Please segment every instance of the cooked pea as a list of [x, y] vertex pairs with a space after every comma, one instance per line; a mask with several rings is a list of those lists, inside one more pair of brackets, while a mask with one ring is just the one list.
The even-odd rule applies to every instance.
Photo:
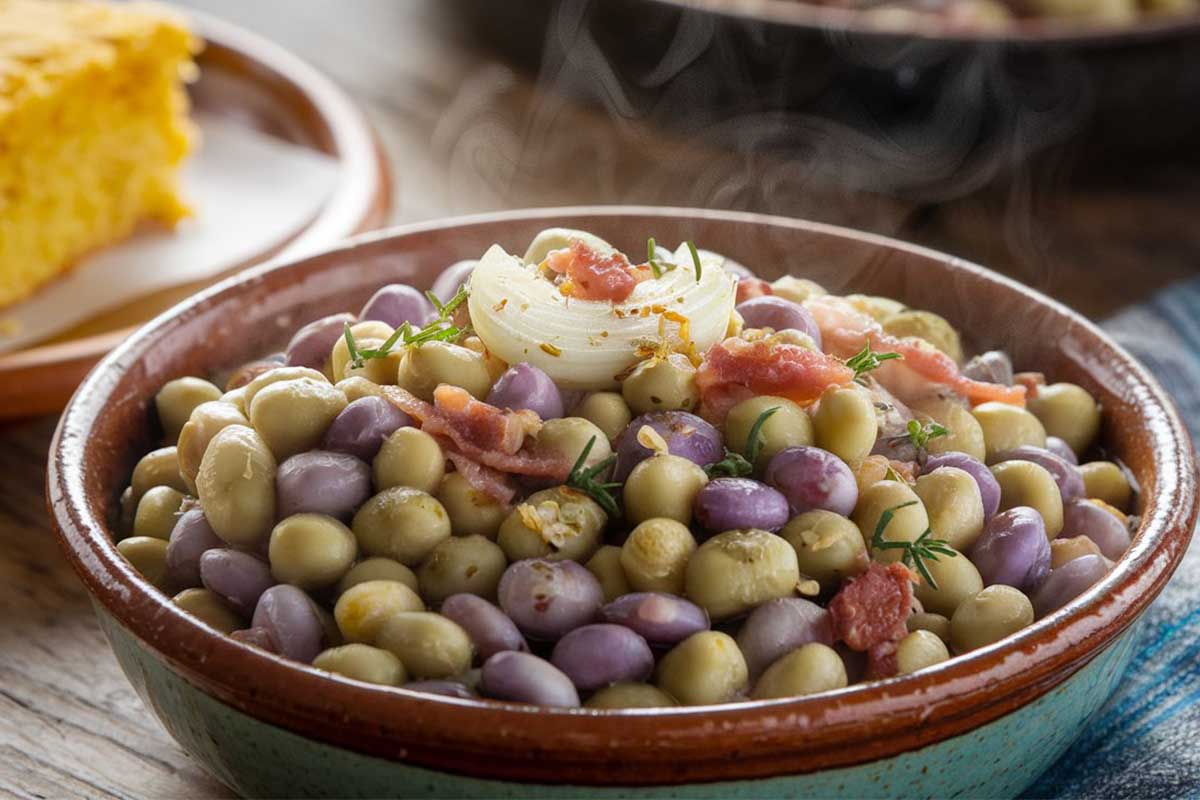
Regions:
[[473, 594], [457, 594], [446, 597], [441, 606], [441, 614], [462, 627], [471, 639], [480, 660], [485, 661], [496, 653], [510, 650], [526, 652], [530, 649], [523, 635], [513, 620], [493, 603]]
[[1001, 488], [1000, 510], [1004, 511], [1019, 506], [1028, 506], [1037, 511], [1043, 518], [1048, 538], [1053, 539], [1062, 530], [1064, 517], [1062, 498], [1053, 476], [1043, 467], [1028, 461], [1014, 460], [1000, 463], [991, 468]]
[[607, 517], [598, 504], [586, 494], [565, 486], [561, 486], [536, 492], [512, 510], [499, 528], [497, 542], [510, 561], [543, 557], [553, 560], [569, 559], [581, 562], [589, 558], [599, 545]]
[[334, 518], [320, 514], [303, 513], [290, 516], [278, 523], [271, 532], [269, 547], [269, 558], [272, 573], [278, 581], [306, 589], [321, 588], [335, 583], [348, 572], [357, 553], [357, 542], [351, 530]]
[[194, 377], [184, 377], [167, 382], [155, 396], [155, 405], [164, 433], [164, 438], [169, 442], [175, 442], [178, 438], [183, 425], [187, 422], [195, 408], [206, 402], [218, 400], [222, 393], [220, 389], [209, 381]]
[[942, 467], [919, 477], [915, 486], [915, 492], [922, 502], [928, 514], [930, 527], [936, 537], [947, 541], [953, 548], [964, 551], [978, 538], [983, 529], [983, 504], [979, 487], [974, 478], [964, 470], [953, 467]]
[[262, 388], [255, 396], [250, 405], [250, 421], [279, 461], [303, 451], [313, 449], [319, 445], [329, 426], [348, 403], [344, 394], [326, 381], [318, 382], [309, 378], [275, 382]]
[[652, 358], [640, 363], [622, 383], [622, 396], [634, 413], [641, 414], [654, 411], [679, 409], [689, 411], [699, 405], [699, 391], [696, 385], [696, 368], [687, 357], [681, 354], [672, 354], [665, 358]]
[[412, 569], [392, 559], [381, 557], [373, 557], [361, 561], [353, 566], [342, 578], [338, 583], [337, 591], [340, 596], [352, 587], [364, 582], [378, 580], [386, 580], [397, 581], [404, 584], [414, 591], [418, 591], [418, 579]]
[[925, 559], [925, 565], [938, 588], [924, 581], [917, 585], [915, 594], [925, 610], [951, 617], [959, 605], [967, 598], [973, 596], [983, 589], [983, 581], [977, 568], [965, 555], [956, 552], [953, 556], [946, 554], [939, 554], [936, 559]]
[[168, 540], [177, 520], [185, 496], [178, 491], [168, 486], [156, 486], [148, 490], [142, 497], [137, 506], [132, 529], [133, 535]]
[[1071, 561], [1084, 556], [1091, 555], [1104, 556], [1099, 546], [1091, 539], [1083, 535], [1067, 538], [1059, 537], [1050, 543], [1051, 557], [1051, 568], [1056, 569]]
[[580, 417], [564, 417], [546, 421], [536, 436], [536, 449], [541, 452], [573, 464], [588, 445], [589, 441], [595, 440], [583, 466], [593, 466], [609, 457], [613, 452], [607, 435], [593, 423]]
[[142, 457], [135, 466], [131, 479], [131, 502], [135, 508], [147, 490], [156, 486], [168, 486], [186, 494], [189, 490], [181, 474], [176, 447], [172, 446], [154, 450]]
[[785, 525], [780, 534], [795, 550], [800, 574], [818, 581], [823, 590], [833, 590], [846, 578], [859, 574], [866, 569], [869, 561], [862, 533], [852, 521], [833, 512], [825, 510], [814, 510], [796, 516]]
[[234, 406], [242, 415], [247, 415], [247, 404], [245, 399], [246, 393], [246, 388], [244, 386], [234, 390], [227, 391], [219, 397], [219, 402], [225, 403]]
[[1026, 410], [1010, 404], [991, 401], [975, 406], [971, 412], [981, 427], [984, 437], [986, 462], [990, 464], [997, 455], [1024, 445], [1030, 445], [1045, 448], [1046, 432], [1038, 418]]
[[[510, 369], [510, 365], [489, 351], [480, 338], [476, 336], [467, 336], [458, 343], [463, 347], [480, 355], [483, 359], [484, 365], [488, 372], [493, 385]], [[550, 418], [543, 415], [543, 419]]]
[[883, 323], [884, 331], [896, 337], [916, 337], [928, 343], [958, 363], [963, 362], [963, 351], [958, 333], [945, 319], [938, 315], [928, 311], [910, 309], [899, 312], [888, 317]]
[[576, 707], [580, 705], [578, 693], [572, 682], [562, 671], [546, 660], [525, 652], [505, 651], [492, 655], [483, 665], [480, 689], [487, 696], [497, 699], [543, 706], [566, 707]]
[[146, 536], [132, 536], [117, 543], [117, 549], [126, 560], [150, 583], [161, 589], [166, 585], [167, 573], [167, 541], [161, 538]]
[[[339, 335], [334, 341], [331, 351], [329, 364], [332, 377], [336, 381], [341, 381], [354, 376], [362, 377], [379, 385], [393, 384], [405, 347], [396, 347], [385, 358], [367, 359], [362, 369], [355, 369], [352, 365], [347, 341], [345, 335]], [[377, 320], [369, 320], [352, 324], [350, 330], [357, 350], [372, 349], [379, 349], [395, 331], [388, 324]], [[382, 380], [375, 380], [376, 376]]]
[[728, 702], [735, 699], [747, 687], [748, 673], [745, 661], [733, 638], [724, 633], [716, 631], [705, 631], [692, 635], [671, 650], [660, 660], [656, 674], [656, 683], [659, 688], [685, 705], [704, 705]]
[[802, 279], [789, 275], [784, 275], [771, 283], [772, 294], [797, 303], [802, 303], [809, 298], [827, 295], [827, 291], [814, 281], [807, 279]]
[[595, 709], [651, 708], [678, 706], [678, 704], [670, 695], [653, 685], [642, 683], [617, 683], [598, 690], [584, 703], [584, 707]]
[[494, 600], [500, 579], [508, 563], [502, 550], [497, 544], [481, 536], [475, 535], [464, 537], [453, 537], [443, 540], [434, 548], [417, 571], [422, 593], [431, 603], [439, 603], [445, 598], [458, 593], [467, 593]]
[[347, 398], [348, 402], [352, 403], [365, 397], [383, 397], [382, 389], [380, 385], [360, 375], [354, 375], [338, 381], [335, 385]]
[[950, 638], [950, 621], [945, 615], [929, 612], [919, 612], [911, 615], [906, 622], [908, 631], [927, 631], [933, 633], [947, 643]]
[[269, 448], [254, 429], [242, 425], [231, 425], [219, 430], [206, 449], [196, 479], [198, 495], [206, 517], [214, 532], [231, 545], [254, 545], [266, 537], [273, 526], [275, 514], [275, 483], [276, 461]]
[[832, 615], [825, 609], [810, 600], [789, 597], [777, 599], [761, 605], [750, 614], [740, 628], [736, 639], [746, 661], [751, 680], [756, 681], [769, 666], [798, 648], [814, 642], [832, 646], [834, 642]]
[[917, 630], [908, 634], [898, 645], [896, 655], [899, 674], [906, 675], [948, 660], [950, 655], [944, 641], [934, 633], [926, 630]]
[[203, 586], [216, 594], [244, 619], [252, 615], [262, 594], [277, 583], [268, 565], [255, 555], [230, 548], [214, 548], [203, 553], [199, 560], [199, 572]]
[[869, 393], [857, 384], [844, 387], [835, 385], [823, 393], [813, 421], [816, 446], [835, 454], [849, 465], [856, 466], [868, 456], [876, 441], [878, 426], [873, 401]]
[[389, 651], [359, 643], [352, 643], [323, 650], [312, 662], [314, 667], [368, 683], [392, 686], [397, 686], [407, 682], [407, 674], [401, 661]]
[[961, 603], [951, 618], [951, 640], [956, 652], [962, 653], [992, 644], [1032, 623], [1034, 618], [1033, 606], [1028, 598], [1018, 590], [1000, 583], [986, 588]]
[[631, 533], [620, 550], [619, 562], [629, 586], [638, 591], [661, 591], [679, 595], [683, 594], [687, 564], [697, 548], [696, 541], [688, 527], [677, 520], [665, 518], [653, 518], [641, 522]]
[[280, 655], [309, 664], [324, 647], [341, 644], [341, 636], [328, 613], [318, 606], [308, 594], [299, 588], [286, 584], [278, 584], [262, 592], [254, 611], [250, 627], [265, 629], [270, 640]]
[[[929, 526], [929, 519], [926, 509], [918, 496], [907, 484], [892, 480], [883, 480], [874, 484], [861, 494], [852, 518], [869, 546], [884, 510], [894, 509], [893, 515], [882, 536], [885, 541], [915, 541]], [[873, 552], [873, 557], [886, 563], [898, 560], [903, 552], [898, 548]]]
[[176, 605], [202, 622], [223, 633], [228, 634], [245, 626], [241, 619], [211, 590], [199, 588], [189, 588], [174, 596], [173, 601]]
[[986, 452], [984, 433], [980, 423], [965, 404], [955, 396], [933, 395], [913, 402], [909, 407], [919, 415], [928, 417], [946, 429], [949, 434], [931, 439], [927, 445], [927, 453], [934, 454], [960, 452], [982, 462], [985, 458]]
[[509, 512], [506, 506], [490, 496], [474, 488], [461, 473], [453, 472], [445, 475], [437, 490], [436, 497], [443, 506], [450, 519], [452, 533], [457, 536], [479, 535], [492, 540], [496, 539], [500, 527]]
[[1079, 468], [1084, 480], [1086, 498], [1100, 500], [1122, 511], [1128, 511], [1131, 503], [1133, 491], [1129, 480], [1125, 473], [1117, 464], [1107, 461], [1096, 461], [1083, 464]]
[[398, 613], [387, 619], [378, 631], [376, 645], [397, 656], [411, 675], [418, 679], [451, 677], [467, 671], [471, 666], [473, 651], [471, 640], [461, 627], [441, 615], [428, 612], [411, 611]]
[[800, 580], [796, 552], [784, 539], [765, 531], [751, 529], [725, 532], [706, 541], [692, 556], [688, 563], [685, 575], [686, 596], [707, 611], [713, 620], [720, 621], [748, 611], [770, 600], [793, 595]]
[[278, 382], [307, 379], [320, 383], [329, 383], [328, 379], [322, 372], [306, 367], [286, 367], [280, 366], [256, 377], [245, 386], [242, 398], [241, 410], [248, 415], [248, 410], [252, 407], [254, 399], [261, 390], [268, 386]]
[[530, 559], [517, 562], [509, 566], [501, 580], [498, 592], [499, 606], [525, 635], [535, 639], [553, 641], [594, 619], [603, 602], [603, 592], [593, 575], [577, 562], [571, 560], [553, 561], [542, 559]]
[[462, 388], [478, 400], [486, 399], [493, 382], [493, 378], [483, 355], [460, 345], [434, 341], [409, 348], [400, 365], [397, 380], [398, 384], [422, 399], [431, 402], [434, 390], [442, 383]]
[[1083, 454], [1094, 442], [1099, 432], [1101, 420], [1101, 410], [1099, 405], [1087, 391], [1076, 385], [1068, 383], [1056, 383], [1040, 387], [1036, 395], [1028, 399], [1027, 407], [1042, 423], [1048, 435], [1057, 437], [1065, 441], [1077, 455]]
[[892, 468], [889, 459], [884, 455], [874, 454], [867, 457], [852, 470], [854, 475], [857, 488], [860, 496], [871, 486], [881, 481], [888, 479]]
[[591, 422], [605, 434], [609, 440], [615, 440], [630, 423], [632, 416], [630, 408], [621, 394], [614, 392], [594, 392], [588, 394], [571, 412], [576, 416]]
[[407, 487], [395, 487], [378, 493], [364, 504], [354, 516], [351, 527], [363, 551], [369, 555], [390, 557], [410, 567], [419, 564], [439, 542], [450, 536], [449, 517], [438, 501], [425, 492]]
[[369, 580], [349, 588], [339, 597], [334, 608], [334, 619], [341, 634], [347, 641], [370, 643], [374, 642], [382, 626], [387, 620], [400, 613], [425, 610], [425, 605], [415, 591], [401, 582], [389, 580]]
[[631, 592], [632, 588], [628, 581], [621, 563], [622, 548], [610, 545], [606, 545], [599, 548], [595, 554], [585, 564], [586, 568], [595, 576], [603, 591], [606, 603]]
[[195, 408], [190, 417], [182, 427], [178, 437], [177, 455], [181, 476], [191, 492], [195, 493], [195, 480], [204, 454], [212, 438], [222, 429], [231, 425], [249, 426], [247, 418], [235, 405], [222, 401], [203, 403]]
[[768, 667], [756, 684], [752, 695], [754, 699], [770, 699], [812, 694], [843, 688], [848, 684], [845, 668], [841, 658], [833, 648], [824, 644], [814, 642], [802, 646], [781, 658]]
[[623, 496], [626, 517], [630, 523], [637, 524], [652, 518], [664, 517], [685, 523], [691, 520], [693, 506], [696, 495], [708, 482], [708, 477], [702, 468], [686, 458], [670, 455], [656, 455], [641, 462], [633, 469], [624, 485]]
[[445, 475], [445, 457], [439, 444], [431, 435], [415, 427], [404, 427], [396, 430], [386, 439], [372, 463], [373, 480], [376, 492], [399, 486], [406, 486], [432, 494], [438, 487]]
[[756, 469], [763, 469], [773, 456], [787, 447], [811, 445], [814, 439], [813, 424], [806, 412], [797, 404], [785, 398], [764, 395], [755, 397], [739, 403], [730, 410], [725, 423], [725, 443], [730, 449], [745, 455], [750, 432], [761, 414], [772, 408], [778, 408], [764, 422], [759, 433], [760, 449], [755, 464]]

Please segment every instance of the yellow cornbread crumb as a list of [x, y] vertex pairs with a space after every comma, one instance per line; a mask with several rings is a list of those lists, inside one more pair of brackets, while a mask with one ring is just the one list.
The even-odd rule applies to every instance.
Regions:
[[85, 253], [127, 237], [139, 222], [150, 219], [171, 227], [190, 212], [179, 194], [178, 169], [197, 136], [187, 116], [188, 100], [182, 84], [197, 73], [191, 57], [200, 47], [180, 16], [160, 6], [142, 3], [114, 4], [73, 0], [0, 0], [0, 307], [15, 302], [64, 270]]

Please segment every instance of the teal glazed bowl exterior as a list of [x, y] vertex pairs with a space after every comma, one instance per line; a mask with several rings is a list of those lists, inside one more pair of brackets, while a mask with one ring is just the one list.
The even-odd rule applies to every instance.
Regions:
[[[65, 411], [52, 445], [47, 497], [64, 549], [90, 592], [103, 628], [129, 680], [176, 740], [213, 774], [245, 796], [431, 797], [1010, 797], [1018, 794], [1063, 753], [1122, 678], [1136, 637], [1136, 622], [1166, 583], [1186, 549], [1197, 515], [1195, 466], [1189, 437], [1165, 393], [1141, 366], [1089, 322], [1040, 294], [979, 267], [932, 251], [855, 231], [782, 218], [701, 210], [601, 207], [521, 211], [421, 224], [361, 237], [331, 251], [241, 274], [185, 302], [144, 326], [95, 368]], [[767, 279], [787, 272], [816, 280], [833, 290], [885, 294], [948, 317], [973, 348], [1005, 347], [1019, 367], [1078, 383], [1099, 397], [1105, 408], [1103, 447], [1127, 465], [1140, 486], [1134, 544], [1105, 579], [1064, 608], [1010, 638], [919, 673], [809, 697], [663, 710], [562, 710], [432, 696], [335, 677], [231, 640], [189, 616], [137, 575], [117, 553], [108, 523], [138, 455], [156, 444], [151, 401], [160, 384], [180, 375], [213, 373], [279, 348], [302, 322], [327, 313], [356, 308], [382, 283], [401, 281], [427, 287], [444, 265], [478, 255], [494, 241], [519, 252], [538, 230], [555, 225], [588, 229], [633, 253], [652, 235], [664, 243], [689, 239], [743, 262]]]

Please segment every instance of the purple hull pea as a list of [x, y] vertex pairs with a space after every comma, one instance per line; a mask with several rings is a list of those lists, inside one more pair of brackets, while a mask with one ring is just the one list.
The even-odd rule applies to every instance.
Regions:
[[287, 584], [278, 584], [264, 591], [257, 602], [252, 621], [252, 627], [266, 629], [279, 654], [303, 663], [310, 663], [321, 652], [324, 635], [324, 627], [314, 603], [305, 592], [298, 588]]
[[346, 323], [354, 325], [356, 318], [351, 313], [340, 313], [321, 318], [305, 325], [294, 334], [287, 347], [284, 363], [288, 366], [298, 366], [321, 370], [331, 354], [332, 349], [339, 337], [343, 336]]
[[995, 458], [996, 463], [1013, 460], [1024, 460], [1040, 465], [1050, 473], [1058, 486], [1062, 500], [1066, 502], [1084, 496], [1085, 490], [1082, 475], [1075, 466], [1048, 449], [1029, 445], [1024, 445], [1002, 453]]
[[200, 559], [200, 574], [204, 586], [224, 599], [241, 617], [251, 617], [262, 594], [276, 583], [267, 564], [255, 556], [245, 552], [228, 549], [215, 549], [205, 552]]
[[1064, 504], [1064, 524], [1059, 536], [1063, 538], [1085, 536], [1092, 540], [1106, 557], [1114, 561], [1118, 559], [1128, 550], [1131, 540], [1128, 527], [1107, 510], [1086, 499], [1076, 499]]
[[1105, 576], [1111, 568], [1111, 562], [1101, 556], [1092, 554], [1073, 559], [1050, 573], [1032, 595], [1031, 600], [1037, 617], [1042, 618], [1061, 608], [1086, 591]]
[[200, 568], [200, 560], [203, 554], [209, 550], [226, 548], [226, 543], [217, 536], [209, 525], [201, 508], [193, 508], [184, 512], [178, 519], [171, 533], [166, 554], [168, 577], [172, 585], [179, 588], [193, 588], [201, 585]]
[[382, 397], [369, 396], [360, 398], [348, 404], [333, 420], [326, 432], [323, 443], [323, 449], [354, 456], [365, 462], [371, 462], [387, 438], [398, 429], [412, 425], [412, 418]]
[[353, 456], [342, 453], [318, 450], [299, 453], [285, 460], [279, 467], [276, 474], [276, 491], [277, 513], [280, 519], [299, 513], [316, 513], [346, 520], [372, 495], [371, 471], [366, 463]]
[[391, 284], [381, 288], [367, 301], [359, 315], [359, 319], [363, 321], [374, 320], [383, 322], [393, 328], [398, 328], [406, 322], [417, 328], [423, 327], [434, 317], [434, 310], [432, 304], [422, 293], [410, 286], [403, 284]]
[[472, 641], [481, 660], [485, 660], [496, 653], [510, 650], [528, 652], [528, 645], [515, 623], [499, 608], [483, 598], [475, 595], [462, 593], [447, 597], [440, 609], [441, 614], [460, 626]]
[[721, 477], [712, 480], [697, 493], [694, 503], [694, 515], [698, 523], [711, 535], [734, 529], [753, 528], [776, 532], [786, 524], [789, 518], [789, 506], [787, 498], [778, 490], [754, 480], [743, 478]]
[[781, 297], [767, 295], [746, 300], [736, 306], [736, 310], [742, 317], [747, 328], [769, 328], [776, 331], [785, 330], [797, 330], [811, 337], [816, 346], [820, 349], [822, 341], [820, 331], [811, 313], [801, 305]]
[[952, 467], [960, 469], [970, 474], [978, 486], [983, 506], [985, 522], [997, 512], [1000, 500], [1000, 489], [999, 484], [991, 470], [980, 461], [960, 452], [947, 452], [929, 456], [922, 470], [922, 474], [927, 474], [941, 467]]
[[569, 678], [579, 690], [590, 691], [617, 682], [639, 682], [645, 680], [654, 669], [654, 656], [646, 640], [628, 627], [613, 624], [601, 623], [583, 626], [567, 634], [554, 647], [551, 662]]
[[696, 604], [672, 594], [655, 592], [641, 592], [622, 595], [600, 609], [599, 620], [628, 627], [656, 646], [672, 646], [694, 634], [711, 628], [707, 612]]
[[853, 511], [858, 499], [857, 481], [848, 466], [834, 454], [816, 447], [797, 446], [783, 449], [770, 460], [764, 475], [765, 481], [784, 495], [794, 515], [817, 509], [828, 510], [846, 517]]
[[815, 642], [832, 646], [833, 642], [832, 618], [827, 610], [808, 600], [796, 598], [781, 598], [759, 606], [746, 620], [737, 636], [737, 642], [745, 658], [752, 682], [777, 659], [804, 645]]
[[603, 601], [603, 591], [595, 577], [586, 568], [574, 561], [550, 561], [542, 559], [528, 559], [512, 563], [503, 574], [498, 588], [499, 606], [525, 635], [537, 639], [551, 641], [557, 640], [570, 631], [593, 620]]
[[696, 415], [684, 411], [672, 410], [646, 413], [634, 419], [618, 437], [616, 447], [617, 460], [614, 471], [614, 480], [620, 482], [625, 480], [636, 465], [654, 453], [639, 442], [636, 436], [643, 426], [648, 426], [660, 435], [666, 443], [670, 454], [685, 458], [703, 467], [723, 459], [724, 449], [721, 434], [714, 426]]
[[559, 418], [563, 416], [564, 408], [561, 394], [555, 383], [545, 372], [533, 365], [522, 362], [512, 366], [496, 381], [485, 400], [489, 404], [503, 409], [518, 410], [531, 410], [544, 420]]
[[578, 693], [570, 678], [548, 661], [528, 653], [505, 651], [492, 656], [483, 664], [481, 690], [487, 696], [497, 699], [545, 706], [564, 707], [576, 707], [580, 705]]
[[466, 260], [453, 263], [442, 271], [432, 285], [431, 291], [441, 302], [445, 303], [449, 301], [469, 279], [479, 261], [473, 260]]
[[985, 586], [1003, 584], [1028, 592], [1038, 585], [1050, 570], [1051, 552], [1043, 519], [1037, 511], [1029, 507], [1017, 506], [993, 516], [970, 550], [969, 558], [977, 568]]

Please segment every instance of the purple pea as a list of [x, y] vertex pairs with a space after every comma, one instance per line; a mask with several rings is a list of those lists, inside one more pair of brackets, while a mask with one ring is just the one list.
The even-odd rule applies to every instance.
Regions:
[[275, 645], [268, 630], [264, 628], [250, 627], [252, 628], [234, 631], [229, 636], [238, 641], [264, 650], [273, 653], [277, 652]]
[[359, 314], [359, 319], [363, 321], [374, 320], [381, 321], [394, 328], [399, 328], [405, 321], [416, 327], [422, 327], [434, 316], [433, 305], [422, 293], [410, 286], [403, 284], [390, 284], [379, 289], [366, 303]]
[[280, 519], [299, 513], [316, 513], [346, 520], [372, 495], [371, 471], [367, 464], [354, 456], [330, 451], [315, 450], [296, 454], [279, 465], [276, 475], [276, 495], [277, 513]]
[[1082, 475], [1074, 465], [1047, 449], [1029, 445], [1024, 445], [999, 454], [995, 459], [996, 463], [1013, 460], [1024, 460], [1040, 465], [1051, 474], [1059, 488], [1061, 497], [1064, 502], [1083, 497], [1085, 490]]
[[599, 623], [584, 626], [568, 633], [554, 647], [550, 662], [571, 679], [577, 688], [584, 691], [593, 690], [617, 682], [642, 682], [649, 676], [654, 667], [654, 656], [646, 640], [628, 627], [613, 624]]
[[1028, 592], [1042, 580], [1050, 569], [1051, 552], [1043, 519], [1037, 511], [1029, 507], [1017, 506], [992, 517], [970, 550], [969, 559], [977, 568], [985, 586], [1002, 584]]
[[698, 492], [694, 501], [694, 515], [697, 521], [708, 533], [713, 534], [740, 528], [754, 528], [775, 532], [779, 531], [789, 520], [789, 506], [787, 498], [777, 490], [757, 481], [744, 478], [721, 477], [712, 480]]
[[229, 549], [211, 549], [200, 557], [200, 573], [203, 586], [224, 599], [240, 615], [247, 618], [251, 616], [262, 594], [276, 582], [271, 573], [269, 565], [250, 553]]
[[1071, 465], [1078, 466], [1078, 458], [1072, 448], [1065, 440], [1055, 436], [1047, 436], [1046, 441], [1046, 449], [1054, 454], [1058, 456]]
[[621, 625], [631, 629], [655, 646], [672, 646], [692, 635], [710, 628], [710, 622], [706, 611], [694, 603], [671, 594], [654, 592], [629, 593], [617, 598], [600, 609], [599, 618], [605, 622]]
[[857, 503], [858, 495], [857, 481], [849, 467], [836, 455], [816, 447], [797, 446], [785, 448], [771, 458], [764, 474], [765, 482], [779, 490], [786, 498], [793, 514], [798, 514], [817, 509], [828, 510], [843, 516], [849, 516]]
[[1128, 528], [1110, 512], [1086, 499], [1076, 499], [1064, 504], [1064, 524], [1059, 538], [1086, 536], [1096, 544], [1105, 557], [1115, 561], [1121, 557], [1129, 548], [1131, 537]]
[[790, 329], [799, 331], [810, 336], [818, 348], [822, 347], [820, 331], [811, 313], [799, 304], [781, 297], [767, 295], [749, 299], [737, 305], [736, 310], [742, 317], [747, 328], [770, 328], [777, 331]]
[[297, 587], [286, 584], [277, 584], [261, 594], [253, 614], [252, 627], [266, 629], [279, 654], [291, 659], [309, 664], [321, 651], [325, 630], [316, 606], [306, 593]]
[[286, 349], [285, 365], [308, 367], [320, 371], [330, 357], [332, 349], [339, 337], [343, 336], [345, 324], [355, 324], [356, 318], [350, 313], [340, 313], [321, 318], [305, 325], [294, 334]]
[[748, 617], [737, 636], [737, 642], [745, 658], [752, 682], [777, 659], [804, 645], [815, 642], [833, 646], [833, 631], [831, 617], [827, 610], [808, 600], [796, 598], [782, 598], [761, 605]]
[[548, 661], [528, 653], [505, 651], [494, 655], [483, 664], [481, 690], [487, 696], [498, 699], [545, 706], [568, 707], [578, 707], [580, 702], [577, 690], [569, 677]]
[[193, 508], [186, 511], [178, 518], [170, 536], [166, 556], [168, 576], [172, 585], [181, 588], [193, 588], [201, 585], [200, 568], [200, 559], [206, 551], [227, 547], [226, 543], [214, 534], [201, 508]]
[[593, 620], [603, 601], [603, 592], [596, 578], [586, 568], [574, 561], [550, 561], [542, 559], [529, 559], [512, 563], [504, 573], [498, 586], [499, 605], [525, 635], [542, 640], [555, 641], [572, 630]]
[[973, 357], [964, 366], [962, 374], [969, 379], [1008, 386], [1013, 383], [1013, 367], [1010, 357], [1003, 351], [996, 350], [983, 353]]
[[432, 285], [431, 291], [443, 303], [448, 302], [468, 280], [478, 262], [474, 260], [466, 260], [456, 262], [445, 268], [439, 275]]
[[496, 653], [506, 651], [528, 651], [528, 645], [514, 622], [499, 608], [483, 598], [472, 594], [460, 593], [446, 598], [439, 611], [442, 615], [459, 625], [472, 641], [481, 660], [485, 660]]
[[941, 467], [952, 467], [960, 469], [970, 474], [977, 484], [983, 504], [985, 521], [990, 519], [998, 509], [1000, 498], [1000, 487], [992, 471], [980, 461], [960, 452], [947, 452], [929, 456], [922, 470], [923, 474], [927, 474]]
[[649, 426], [661, 436], [667, 444], [670, 453], [692, 461], [702, 467], [720, 460], [725, 456], [721, 433], [709, 423], [696, 415], [683, 411], [673, 410], [650, 412], [635, 418], [619, 436], [616, 445], [617, 460], [614, 472], [614, 481], [624, 481], [635, 466], [652, 455], [652, 451], [638, 443], [637, 434], [643, 426]]
[[333, 420], [326, 432], [323, 444], [324, 449], [354, 456], [368, 463], [372, 461], [387, 438], [398, 429], [412, 425], [412, 418], [382, 397], [366, 396], [349, 403]]
[[1061, 608], [1084, 592], [1104, 577], [1112, 566], [1108, 560], [1100, 556], [1092, 554], [1074, 559], [1056, 569], [1052, 570], [1031, 597], [1036, 616], [1042, 618]]
[[504, 409], [534, 411], [543, 420], [563, 417], [564, 411], [562, 397], [554, 381], [542, 370], [530, 364], [523, 362], [514, 365], [501, 375], [488, 394], [486, 403]]
[[465, 699], [473, 699], [478, 696], [466, 685], [458, 681], [443, 679], [430, 679], [404, 684], [402, 688], [416, 692]]

